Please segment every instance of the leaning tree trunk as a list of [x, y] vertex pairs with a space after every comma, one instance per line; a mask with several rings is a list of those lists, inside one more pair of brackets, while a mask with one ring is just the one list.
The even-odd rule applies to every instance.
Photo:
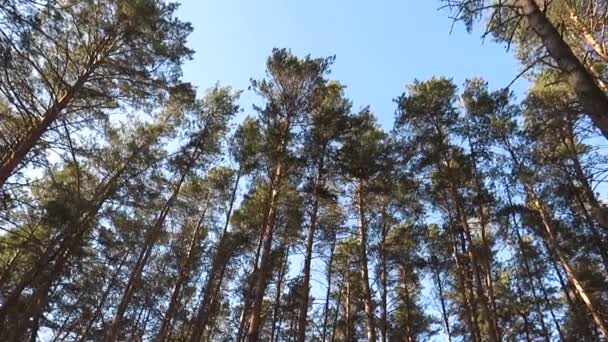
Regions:
[[273, 175], [271, 183], [269, 198], [268, 212], [266, 216], [267, 220], [264, 225], [262, 231], [263, 242], [261, 254], [261, 260], [258, 272], [255, 276], [253, 291], [253, 298], [249, 320], [249, 325], [247, 333], [247, 341], [255, 342], [259, 340], [261, 320], [262, 303], [266, 287], [266, 282], [268, 277], [270, 257], [277, 213], [276, 208], [281, 180], [283, 176], [282, 171], [282, 164], [278, 163]]
[[602, 317], [594, 301], [584, 288], [582, 283], [578, 278], [557, 241], [556, 233], [545, 212], [543, 209], [544, 207], [539, 199], [533, 194], [533, 202], [534, 208], [539, 215], [546, 234], [548, 239], [548, 245], [552, 253], [565, 271], [567, 277], [574, 287], [574, 291], [586, 306], [594, 321], [604, 336], [608, 337], [608, 324]]
[[116, 282], [129, 255], [127, 251], [121, 259], [120, 263], [115, 270], [112, 275], [109, 281], [107, 286], [102, 295], [101, 299], [98, 303], [96, 308], [92, 316], [89, 321], [81, 332], [78, 341], [82, 342], [86, 341], [88, 335], [93, 325], [101, 313], [106, 302]]
[[157, 341], [161, 342], [166, 340], [168, 334], [171, 334], [171, 323], [178, 307], [180, 300], [182, 288], [189, 278], [191, 272], [191, 268], [194, 262], [195, 251], [199, 242], [207, 210], [209, 206], [208, 199], [205, 199], [205, 206], [202, 213], [197, 221], [188, 249], [188, 250], [184, 264], [181, 268], [173, 286], [168, 307], [163, 317], [157, 336]]
[[52, 103], [50, 107], [43, 113], [41, 118], [26, 132], [25, 137], [18, 142], [15, 147], [0, 155], [0, 190], [8, 179], [23, 161], [27, 155], [36, 145], [41, 138], [57, 120], [64, 111], [82, 91], [93, 73], [101, 64], [105, 55], [111, 50], [112, 44], [112, 39], [105, 39], [95, 50], [94, 58], [88, 64], [84, 72], [76, 79], [75, 83], [68, 87], [66, 91]]
[[[174, 204], [187, 177], [194, 167], [197, 160], [202, 153], [201, 149], [198, 145], [192, 152], [189, 157], [183, 170], [182, 169], [173, 191], [165, 203], [154, 224], [150, 231], [146, 233], [144, 245], [138, 257], [127, 282], [127, 283], [106, 337], [106, 341], [111, 342], [115, 340], [118, 333], [118, 329], [121, 323], [135, 291], [135, 285], [140, 281], [143, 271], [151, 257], [152, 251], [161, 235], [167, 216]], [[202, 131], [206, 132], [208, 126], [206, 125]]]
[[[119, 179], [126, 171], [127, 163], [125, 163], [109, 180], [97, 188], [92, 201], [93, 205], [83, 212], [79, 220], [70, 226], [49, 243], [49, 246], [6, 297], [3, 304], [0, 308], [0, 336], [2, 336], [5, 326], [5, 321], [8, 313], [18, 302], [24, 290], [28, 287], [38, 283], [54, 282], [61, 276], [63, 271], [77, 247], [81, 244], [85, 234], [91, 227], [99, 211], [108, 198], [115, 192], [118, 185]], [[55, 245], [60, 245], [56, 249]]]
[[529, 24], [543, 44], [551, 58], [555, 61], [560, 69], [566, 76], [568, 82], [576, 94], [584, 110], [594, 124], [602, 133], [608, 139], [608, 98], [589, 71], [576, 56], [563, 38], [558, 30], [540, 9], [535, 0], [517, 0], [514, 5], [519, 8]]
[[[582, 300], [593, 320], [604, 336], [608, 337], [608, 324], [601, 315], [596, 305], [584, 288], [582, 283], [577, 276], [560, 246], [558, 239], [559, 233], [554, 226], [550, 214], [546, 212], [546, 207], [541, 199], [537, 194], [533, 186], [524, 180], [522, 183], [529, 198], [531, 209], [537, 214], [541, 221], [541, 225], [545, 233], [542, 238], [547, 247], [548, 251], [556, 260], [564, 270], [568, 279], [572, 284], [574, 288], [574, 293]], [[523, 170], [521, 162], [508, 139], [504, 139], [504, 147], [508, 153], [517, 171]]]
[[435, 281], [437, 285], [438, 294], [439, 298], [442, 321], [445, 331], [446, 337], [448, 342], [452, 342], [452, 337], [449, 320], [449, 315], [446, 304], [444, 287], [440, 272], [435, 266], [431, 270]]
[[203, 299], [199, 306], [190, 339], [191, 342], [197, 342], [201, 341], [204, 332], [207, 327], [210, 316], [218, 302], [217, 297], [221, 288], [226, 269], [228, 264], [231, 253], [228, 249], [227, 243], [229, 222], [235, 202], [242, 171], [242, 166], [238, 168], [234, 185], [232, 189], [230, 201], [228, 209], [226, 213], [223, 230], [219, 238], [217, 250], [213, 258], [211, 270], [210, 270], [204, 290]]

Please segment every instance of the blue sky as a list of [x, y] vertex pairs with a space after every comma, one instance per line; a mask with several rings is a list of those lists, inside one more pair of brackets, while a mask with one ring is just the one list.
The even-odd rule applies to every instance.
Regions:
[[[239, 89], [247, 89], [250, 78], [263, 78], [266, 59], [274, 47], [289, 48], [297, 55], [310, 54], [317, 57], [333, 55], [337, 57], [331, 77], [340, 81], [347, 86], [346, 94], [358, 108], [369, 104], [386, 128], [392, 126], [395, 105], [393, 101], [414, 78], [425, 79], [437, 74], [452, 77], [460, 85], [466, 78], [480, 76], [489, 81], [492, 88], [505, 87], [521, 69], [511, 53], [489, 39], [484, 42], [480, 40], [481, 32], [467, 34], [462, 25], [456, 25], [450, 35], [451, 21], [446, 10], [439, 10], [440, 0], [388, 0], [384, 1], [344, 0], [184, 0], [178, 13], [179, 17], [194, 24], [194, 31], [190, 38], [190, 45], [196, 52], [193, 60], [186, 64], [184, 73], [185, 79], [192, 82], [202, 90], [211, 86], [216, 82]], [[252, 93], [245, 91], [241, 103], [246, 113], [251, 111]], [[526, 83], [520, 80], [514, 88], [520, 92]]]

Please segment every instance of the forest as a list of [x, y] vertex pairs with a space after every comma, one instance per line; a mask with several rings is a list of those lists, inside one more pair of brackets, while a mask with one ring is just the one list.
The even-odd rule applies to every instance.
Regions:
[[[249, 90], [219, 83], [204, 91], [183, 80], [183, 65], [195, 55], [187, 40], [194, 27], [177, 16], [178, 3], [157, 0], [0, 0], [0, 341], [161, 341], [473, 341], [608, 341], [608, 7], [606, 0], [434, 0], [448, 22], [484, 32], [484, 38], [503, 44], [522, 67], [514, 79], [527, 78], [531, 84], [520, 100], [509, 86], [493, 89], [480, 77], [457, 84], [446, 74], [411, 82], [393, 96], [393, 127], [382, 127], [371, 107], [355, 107], [346, 94], [346, 85], [330, 76], [335, 56], [296, 55], [286, 46], [269, 51], [263, 78], [251, 79]], [[257, 103], [250, 109], [240, 105], [242, 92], [254, 92]]]

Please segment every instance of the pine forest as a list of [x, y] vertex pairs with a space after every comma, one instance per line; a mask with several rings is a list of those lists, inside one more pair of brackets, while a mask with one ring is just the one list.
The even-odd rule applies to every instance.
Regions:
[[[508, 84], [492, 88], [484, 78], [473, 75], [461, 84], [439, 65], [434, 76], [422, 80], [403, 76], [402, 92], [390, 94], [392, 113], [377, 113], [372, 106], [355, 106], [346, 85], [330, 73], [346, 56], [297, 55], [289, 46], [266, 51], [267, 61], [243, 90], [220, 82], [206, 90], [185, 81], [184, 64], [196, 58], [189, 38], [196, 27], [178, 16], [179, 4], [162, 0], [0, 0], [0, 342], [61, 341], [383, 341], [488, 341], [608, 341], [608, 2], [601, 0], [432, 0], [446, 22], [500, 45], [518, 63], [521, 73], [509, 76], [530, 82], [518, 97]], [[253, 106], [241, 102], [245, 93], [255, 99]], [[380, 124], [378, 117], [390, 117], [391, 127]], [[486, 68], [501, 68], [489, 61]]]

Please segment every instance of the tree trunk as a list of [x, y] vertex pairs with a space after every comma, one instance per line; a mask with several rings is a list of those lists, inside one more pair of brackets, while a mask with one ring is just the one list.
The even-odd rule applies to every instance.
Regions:
[[[0, 337], [4, 328], [7, 311], [16, 304], [25, 288], [35, 283], [47, 281], [45, 277], [50, 277], [55, 280], [62, 276], [62, 273], [52, 272], [47, 272], [50, 268], [55, 267], [58, 269], [64, 268], [62, 264], [68, 261], [75, 247], [81, 243], [84, 236], [92, 224], [97, 214], [103, 205], [118, 189], [120, 178], [124, 176], [129, 166], [129, 161], [149, 147], [153, 139], [149, 139], [137, 147], [125, 160], [119, 169], [103, 183], [97, 187], [92, 199], [87, 203], [93, 203], [89, 207], [85, 208], [79, 220], [62, 232], [49, 243], [49, 247], [45, 250], [35, 263], [25, 274], [13, 289], [5, 298], [4, 304], [0, 308]], [[50, 266], [55, 262], [56, 266]], [[58, 244], [59, 248], [55, 248]]]
[[242, 308], [239, 320], [239, 329], [238, 329], [236, 341], [239, 342], [243, 340], [243, 335], [246, 329], [247, 317], [249, 310], [255, 279], [255, 274], [258, 273], [262, 246], [264, 239], [263, 235], [260, 235], [257, 248], [255, 258], [252, 267], [251, 278], [248, 282], [247, 288], [245, 292], [245, 296], [243, 300], [243, 308]]
[[[522, 261], [521, 263], [526, 273], [524, 278], [528, 282], [528, 286], [531, 290], [534, 298], [534, 307], [539, 318], [544, 339], [548, 342], [550, 341], [551, 335], [545, 323], [544, 314], [540, 305], [540, 299], [537, 294], [533, 276], [534, 275], [539, 278], [539, 284], [542, 290], [545, 291], [545, 295], [544, 299], [546, 303], [550, 307], [549, 299], [544, 288], [544, 286], [540, 280], [540, 275], [536, 269], [533, 273], [530, 264], [531, 264], [526, 254], [524, 242], [520, 232], [520, 227], [518, 224], [514, 213], [511, 213], [511, 218], [513, 227], [516, 237], [519, 250], [517, 251], [518, 256]], [[505, 185], [507, 196], [507, 201], [509, 206], [513, 207], [511, 191], [508, 183]], [[558, 332], [563, 342], [563, 338], [559, 324], [556, 320]], [[550, 308], [552, 316], [554, 311]]]
[[[572, 284], [575, 292], [585, 305], [592, 317], [595, 323], [601, 331], [603, 335], [608, 337], [608, 325], [601, 316], [596, 306], [587, 293], [582, 284], [579, 280], [564, 253], [559, 245], [558, 238], [559, 233], [554, 229], [550, 215], [546, 211], [545, 206], [539, 196], [537, 195], [533, 186], [524, 180], [522, 183], [530, 200], [531, 209], [537, 213], [541, 221], [541, 224], [545, 232], [545, 236], [541, 236], [547, 247], [548, 251], [556, 260], [564, 270], [568, 279]], [[505, 139], [505, 147], [511, 158], [517, 170], [522, 170], [521, 164], [508, 139]]]
[[374, 311], [368, 271], [367, 244], [367, 227], [365, 217], [365, 210], [363, 200], [363, 182], [361, 179], [358, 185], [357, 192], [356, 207], [357, 205], [359, 224], [359, 258], [361, 278], [361, 283], [362, 287], [366, 321], [366, 333], [368, 341], [375, 342], [376, 338], [375, 324]]
[[112, 289], [114, 286], [120, 274], [129, 254], [127, 251], [122, 258], [118, 266], [115, 271], [112, 275], [105, 290], [102, 295], [101, 299], [98, 304], [93, 314], [85, 328], [80, 334], [79, 342], [84, 342], [87, 338], [89, 332], [95, 322], [102, 311], [106, 301], [110, 294]]
[[[29, 269], [13, 289], [5, 298], [4, 303], [0, 309], [0, 335], [1, 337], [5, 327], [5, 321], [9, 310], [18, 303], [20, 296], [27, 287], [37, 283], [52, 283], [62, 276], [64, 268], [66, 267], [70, 257], [81, 244], [85, 233], [88, 231], [101, 207], [114, 191], [119, 176], [123, 170], [121, 170], [106, 183], [99, 187], [92, 202], [95, 204], [87, 209], [82, 215], [80, 220], [69, 227], [50, 242], [48, 247], [38, 259], [36, 263]], [[57, 243], [59, 248], [54, 248]]]
[[527, 189], [533, 197], [533, 206], [539, 215], [548, 238], [549, 247], [551, 248], [551, 253], [556, 256], [558, 261], [561, 265], [574, 288], [575, 292], [583, 302], [587, 308], [593, 319], [604, 336], [608, 336], [608, 324], [604, 321], [590, 296], [589, 296], [570, 265], [557, 241], [556, 233], [545, 213], [544, 208], [537, 196], [532, 193], [532, 188]]
[[[481, 341], [480, 329], [477, 320], [477, 316], [478, 312], [477, 305], [475, 298], [469, 269], [462, 256], [466, 251], [466, 247], [462, 234], [458, 232], [454, 219], [450, 202], [444, 197], [444, 209], [448, 215], [448, 219], [450, 242], [457, 273], [457, 286], [462, 297], [464, 313], [469, 329], [472, 341], [477, 342]], [[459, 252], [459, 244], [463, 253]]]
[[181, 268], [172, 289], [168, 307], [163, 317], [156, 340], [160, 342], [167, 340], [167, 335], [171, 333], [171, 323], [178, 307], [183, 285], [188, 281], [191, 272], [191, 268], [194, 261], [195, 251], [201, 237], [201, 232], [207, 210], [209, 206], [207, 197], [205, 200], [205, 206], [201, 215], [195, 227], [189, 246], [184, 265]]
[[602, 133], [608, 139], [608, 98], [590, 73], [576, 56], [555, 27], [540, 9], [535, 0], [517, 0], [515, 4], [526, 18], [528, 23], [535, 33], [542, 41], [544, 46], [551, 57], [557, 64], [562, 72], [565, 74], [570, 85], [577, 95], [579, 100], [585, 111], [589, 116], [594, 124]]
[[151, 257], [152, 251], [161, 235], [165, 221], [177, 197], [189, 171], [193, 164], [194, 158], [194, 153], [188, 166], [182, 173], [171, 195], [166, 201], [151, 230], [147, 232], [142, 250], [141, 250], [130, 275], [117, 309], [105, 340], [109, 342], [115, 341], [117, 337], [118, 331], [131, 300], [135, 292], [136, 284], [141, 281], [141, 277], [145, 267]]
[[[333, 342], [335, 341], [335, 337], [337, 328], [337, 323], [339, 319], [340, 314], [340, 308], [342, 304], [341, 302], [342, 298], [342, 293], [343, 289], [341, 288], [339, 291], [335, 308], [335, 312], [334, 319], [332, 327], [331, 337], [330, 341]], [[323, 342], [327, 342], [324, 338]]]
[[260, 327], [261, 323], [261, 313], [264, 294], [265, 292], [269, 269], [269, 264], [276, 218], [276, 205], [278, 197], [278, 192], [283, 175], [281, 162], [276, 167], [271, 183], [269, 204], [267, 217], [267, 221], [262, 230], [263, 242], [261, 260], [261, 265], [255, 277], [253, 296], [253, 300], [247, 335], [247, 341], [251, 342], [255, 342], [259, 340]]
[[346, 287], [346, 297], [344, 307], [345, 305], [345, 341], [354, 341], [354, 329], [352, 320], [351, 309], [351, 291], [350, 280], [348, 280]]
[[437, 286], [440, 304], [442, 318], [443, 324], [445, 331], [446, 337], [448, 342], [452, 342], [451, 332], [450, 328], [449, 319], [449, 314], [448, 314], [443, 286], [443, 281], [441, 280], [441, 276], [439, 270], [433, 266], [432, 271]]
[[466, 249], [469, 259], [469, 264], [472, 270], [475, 283], [475, 287], [477, 294], [477, 301], [479, 301], [485, 314], [482, 318], [486, 320], [489, 331], [488, 330], [490, 341], [500, 342], [500, 338], [498, 335], [497, 324], [494, 320], [495, 318], [489, 305], [484, 288], [484, 282], [482, 279], [482, 271], [480, 267], [480, 262], [476, 252], [471, 233], [471, 230], [466, 217], [466, 212], [462, 204], [462, 199], [455, 189], [451, 187], [456, 205], [457, 213], [464, 231], [464, 237], [467, 245]]
[[278, 275], [278, 280], [277, 282], [275, 299], [273, 307], [273, 315], [271, 327], [271, 334], [270, 341], [273, 342], [275, 339], [275, 333], [277, 329], [277, 323], [281, 309], [280, 310], [281, 298], [282, 292], [283, 280], [288, 264], [289, 250], [288, 246], [282, 254], [281, 262]]
[[327, 278], [327, 289], [325, 299], [323, 319], [322, 337], [322, 341], [325, 342], [327, 337], [329, 309], [330, 299], [331, 295], [332, 277], [332, 268], [334, 256], [336, 240], [335, 234], [333, 238], [331, 244], [326, 276]]
[[34, 148], [44, 133], [46, 133], [48, 130], [57, 119], [65, 108], [70, 105], [73, 100], [81, 91], [91, 75], [100, 63], [92, 63], [83, 74], [79, 76], [75, 83], [69, 87], [67, 91], [50, 106], [42, 116], [42, 118], [33, 127], [28, 130], [24, 139], [18, 142], [14, 149], [6, 151], [4, 155], [0, 155], [0, 190], [8, 179], [23, 161], [28, 153]]
[[[381, 307], [382, 311], [381, 316], [381, 324], [380, 329], [382, 342], [387, 342], [388, 314], [388, 279], [387, 262], [386, 239], [388, 234], [386, 224], [384, 219], [383, 221], [381, 235], [380, 253], [381, 263], [380, 267], [381, 285]], [[386, 215], [385, 211], [382, 216]]]
[[[239, 186], [243, 166], [239, 166], [236, 176], [234, 185], [232, 189], [230, 201], [228, 209], [226, 213], [224, 225], [222, 232], [219, 238], [218, 247], [213, 259], [211, 269], [208, 276], [206, 285], [204, 289], [205, 293], [197, 311], [197, 314], [190, 340], [192, 342], [197, 342], [201, 341], [203, 333], [207, 326], [210, 317], [210, 313], [214, 312], [214, 308], [217, 302], [216, 298], [221, 288], [225, 272], [229, 262], [229, 258], [231, 254], [226, 245], [227, 234], [231, 216]], [[219, 274], [216, 276], [219, 267]]]
[[[173, 191], [165, 203], [151, 230], [146, 234], [143, 248], [130, 275], [126, 286], [107, 335], [106, 341], [111, 342], [115, 340], [118, 329], [134, 293], [134, 287], [141, 279], [142, 274], [150, 258], [152, 251], [161, 235], [163, 231], [165, 221], [176, 200], [187, 177], [192, 170], [201, 154], [201, 150], [198, 145], [190, 155], [176, 183]], [[206, 132], [209, 126], [207, 122], [201, 132]]]
[[311, 265], [314, 240], [318, 218], [319, 200], [319, 189], [322, 185], [323, 159], [321, 159], [318, 164], [317, 171], [313, 187], [313, 200], [310, 224], [307, 237], [303, 274], [302, 287], [298, 317], [297, 342], [305, 342], [307, 323], [307, 317], [309, 302]]

